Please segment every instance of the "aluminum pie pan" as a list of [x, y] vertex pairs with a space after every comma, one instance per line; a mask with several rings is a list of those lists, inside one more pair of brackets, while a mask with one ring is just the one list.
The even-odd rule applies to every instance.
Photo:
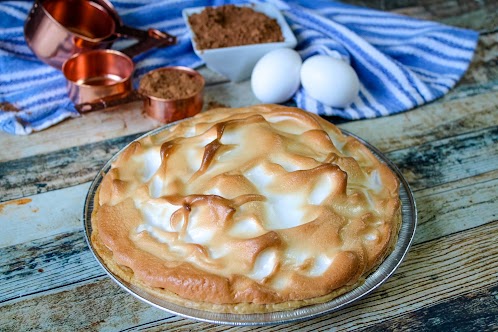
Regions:
[[[83, 220], [86, 240], [92, 254], [113, 281], [136, 298], [152, 306], [172, 314], [199, 321], [211, 323], [238, 326], [254, 326], [280, 324], [304, 321], [337, 311], [350, 305], [371, 293], [386, 281], [396, 270], [409, 250], [414, 237], [417, 221], [417, 213], [416, 204], [411, 190], [408, 183], [394, 163], [376, 148], [356, 135], [341, 129], [343, 134], [354, 137], [371, 150], [374, 155], [391, 169], [400, 182], [399, 193], [402, 205], [402, 221], [394, 249], [378, 267], [375, 271], [368, 276], [363, 284], [342, 295], [324, 303], [311, 305], [291, 310], [267, 313], [245, 314], [217, 313], [181, 306], [156, 297], [123, 280], [108, 269], [97, 253], [90, 240], [92, 231], [91, 218], [95, 194], [104, 176], [110, 169], [112, 164], [118, 157], [132, 142], [116, 153], [100, 170], [91, 184], [85, 200], [83, 212]], [[134, 140], [133, 142], [169, 129], [179, 122], [174, 122], [149, 132]]]

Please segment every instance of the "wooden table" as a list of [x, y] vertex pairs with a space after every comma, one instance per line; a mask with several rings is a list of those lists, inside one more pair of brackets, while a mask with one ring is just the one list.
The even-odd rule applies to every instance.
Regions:
[[[360, 136], [385, 153], [401, 170], [413, 189], [418, 208], [419, 220], [414, 243], [405, 260], [393, 276], [375, 292], [346, 309], [308, 321], [280, 326], [243, 328], [249, 330], [371, 330], [442, 330], [475, 331], [498, 330], [498, 61], [498, 22], [495, 1], [414, 1], [359, 1], [355, 3], [478, 30], [482, 33], [476, 54], [468, 72], [459, 85], [443, 98], [420, 108], [394, 116], [370, 120], [339, 123], [340, 127]], [[193, 321], [169, 314], [139, 301], [112, 282], [93, 257], [86, 244], [82, 219], [82, 208], [89, 184], [103, 164], [127, 142], [160, 125], [142, 114], [140, 104], [131, 104], [116, 111], [92, 113], [62, 123], [42, 132], [23, 137], [0, 133], [0, 331], [57, 330], [140, 330], [221, 331], [235, 328]], [[201, 69], [207, 80], [205, 104], [216, 102], [235, 107], [257, 103], [247, 82], [233, 84], [205, 69]]]

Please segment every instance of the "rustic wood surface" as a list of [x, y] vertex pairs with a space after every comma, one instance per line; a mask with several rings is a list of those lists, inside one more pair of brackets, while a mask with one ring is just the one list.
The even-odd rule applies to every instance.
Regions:
[[[497, 1], [431, 0], [355, 0], [347, 2], [480, 31], [480, 39], [473, 61], [466, 75], [452, 91], [437, 101], [398, 115], [370, 120], [348, 122], [328, 119], [374, 145], [396, 164], [410, 184], [417, 202], [419, 221], [414, 243], [405, 260], [389, 280], [369, 296], [342, 310], [307, 321], [277, 326], [235, 327], [198, 322], [169, 314], [139, 301], [113, 283], [93, 257], [86, 244], [82, 219], [83, 202], [91, 181], [106, 161], [123, 146], [143, 133], [161, 125], [142, 114], [140, 103], [131, 104], [111, 111], [91, 113], [62, 123], [42, 132], [23, 137], [0, 133], [0, 313], [0, 331], [73, 331], [80, 330], [125, 331], [132, 330], [221, 331], [242, 330], [275, 331], [283, 329], [289, 331], [489, 331], [498, 330], [498, 11]], [[202, 67], [207, 83], [205, 105], [215, 102], [234, 107], [258, 103], [250, 90], [249, 82], [234, 84]]]

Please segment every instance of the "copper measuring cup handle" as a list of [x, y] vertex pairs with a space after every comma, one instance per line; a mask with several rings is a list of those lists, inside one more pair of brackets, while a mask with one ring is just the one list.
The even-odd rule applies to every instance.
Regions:
[[143, 100], [144, 96], [137, 91], [133, 90], [118, 94], [117, 94], [101, 98], [98, 100], [90, 102], [87, 102], [75, 105], [76, 110], [80, 113], [86, 113], [101, 110], [134, 102]]
[[171, 35], [165, 32], [150, 28], [147, 30], [142, 30], [131, 27], [124, 25], [117, 27], [117, 34], [121, 37], [125, 37], [138, 39], [137, 43], [132, 45], [121, 51], [123, 53], [132, 58], [153, 48], [158, 48], [173, 45], [176, 43], [176, 36]]
[[144, 40], [150, 37], [158, 39], [164, 38], [168, 38], [171, 44], [176, 43], [176, 37], [172, 36], [165, 32], [154, 29], [143, 30], [135, 28], [130, 26], [124, 25], [120, 25], [116, 27], [116, 33], [121, 37], [136, 38], [134, 39]]

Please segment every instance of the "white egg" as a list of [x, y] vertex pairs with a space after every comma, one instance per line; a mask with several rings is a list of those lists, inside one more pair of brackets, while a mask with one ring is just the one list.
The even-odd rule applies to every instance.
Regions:
[[322, 55], [316, 55], [305, 60], [301, 68], [301, 83], [306, 93], [313, 98], [328, 106], [340, 108], [344, 108], [351, 104], [357, 96], [360, 88], [360, 83], [357, 75], [353, 68], [347, 63], [342, 60], [330, 56]]
[[255, 96], [263, 103], [279, 103], [284, 102], [291, 98], [300, 86], [300, 73], [302, 62], [301, 58], [297, 52], [291, 49], [286, 48], [282, 48], [270, 52], [264, 55], [256, 64], [252, 72], [251, 81], [252, 90]]

